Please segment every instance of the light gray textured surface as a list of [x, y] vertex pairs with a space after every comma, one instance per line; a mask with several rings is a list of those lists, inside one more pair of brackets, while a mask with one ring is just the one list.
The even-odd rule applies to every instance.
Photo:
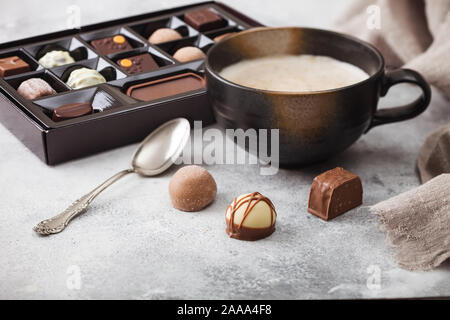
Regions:
[[[414, 120], [375, 128], [342, 154], [325, 163], [298, 170], [282, 170], [274, 177], [260, 176], [256, 166], [207, 166], [218, 183], [218, 194], [215, 202], [204, 211], [197, 213], [182, 213], [171, 207], [167, 191], [168, 181], [177, 168], [158, 178], [127, 177], [97, 199], [87, 214], [74, 221], [64, 233], [45, 238], [37, 236], [30, 228], [40, 220], [53, 215], [117, 171], [126, 167], [136, 145], [125, 147], [54, 167], [44, 165], [1, 125], [0, 128], [0, 242], [0, 298], [133, 298], [137, 299], [190, 298], [350, 298], [434, 296], [450, 296], [450, 262], [431, 272], [407, 272], [396, 267], [386, 246], [384, 235], [378, 228], [377, 218], [369, 214], [366, 207], [420, 184], [414, 170], [417, 153], [427, 134], [439, 125], [450, 121], [449, 103], [435, 91], [432, 104], [424, 114]], [[84, 24], [173, 6], [190, 1], [134, 1], [119, 1], [41, 1], [9, 1], [2, 6], [1, 42], [63, 28], [65, 24], [65, 7], [74, 2], [82, 8]], [[328, 223], [322, 221], [306, 213], [307, 197], [311, 181], [315, 175], [338, 164], [360, 175], [364, 185], [364, 205]], [[243, 242], [228, 238], [225, 232], [224, 210], [236, 195], [257, 190], [270, 197], [278, 212], [277, 231], [269, 238], [256, 242]], [[329, 27], [332, 19], [348, 1], [233, 1], [226, 2], [268, 25], [303, 25]], [[392, 105], [411, 100], [418, 92], [406, 86], [399, 86], [390, 92], [383, 105]], [[380, 289], [368, 289], [370, 267], [380, 270], [381, 280]], [[68, 287], [73, 267], [80, 270], [81, 286], [79, 290]]]

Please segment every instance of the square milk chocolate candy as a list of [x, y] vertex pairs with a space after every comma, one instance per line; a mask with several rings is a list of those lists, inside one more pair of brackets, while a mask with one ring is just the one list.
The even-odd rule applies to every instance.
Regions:
[[20, 58], [16, 56], [11, 56], [13, 57], [8, 57], [0, 59], [0, 77], [5, 77], [22, 73], [30, 71], [30, 67], [29, 64], [24, 61]]
[[356, 175], [340, 167], [338, 167], [325, 172], [315, 177], [310, 190], [308, 205], [308, 212], [321, 218], [327, 221], [332, 219], [362, 204], [362, 184], [360, 178]]

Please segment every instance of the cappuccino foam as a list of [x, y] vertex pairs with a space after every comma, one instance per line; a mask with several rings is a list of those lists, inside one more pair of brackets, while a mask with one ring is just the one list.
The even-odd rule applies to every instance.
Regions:
[[222, 77], [234, 83], [244, 86], [259, 89], [277, 91], [300, 92], [307, 92], [333, 89], [343, 87], [357, 83], [369, 78], [368, 74], [357, 66], [326, 56], [310, 55], [278, 55], [248, 60], [244, 60], [224, 68], [220, 73]]

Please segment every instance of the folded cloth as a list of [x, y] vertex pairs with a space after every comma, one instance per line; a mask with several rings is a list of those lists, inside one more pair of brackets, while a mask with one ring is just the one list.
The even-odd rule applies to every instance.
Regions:
[[[450, 39], [448, 35], [450, 28], [450, 1], [444, 0], [356, 0], [342, 16], [336, 21], [336, 27], [339, 31], [352, 34], [375, 45], [382, 53], [385, 58], [387, 66], [394, 67], [403, 67], [416, 70], [424, 76], [428, 82], [440, 89], [446, 96], [450, 98], [450, 60], [448, 56], [450, 49]], [[379, 29], [376, 24], [367, 23], [378, 19], [371, 19], [371, 15], [377, 14], [377, 10], [373, 11], [369, 8], [379, 8]]]
[[450, 124], [448, 124], [438, 128], [428, 136], [419, 153], [417, 162], [417, 166], [422, 183], [423, 183], [442, 173], [450, 173]]
[[394, 249], [394, 259], [400, 267], [410, 270], [429, 270], [438, 266], [444, 261], [450, 257], [450, 174], [441, 174], [421, 186], [370, 207], [370, 211], [380, 216], [381, 226], [386, 232], [390, 243]]

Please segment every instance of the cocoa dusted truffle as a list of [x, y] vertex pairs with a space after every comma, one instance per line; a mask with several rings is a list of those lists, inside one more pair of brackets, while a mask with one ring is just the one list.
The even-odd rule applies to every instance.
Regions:
[[267, 237], [275, 231], [275, 224], [277, 215], [273, 204], [268, 198], [257, 192], [245, 194], [238, 197], [229, 205], [226, 211], [226, 222], [227, 226], [226, 231], [229, 236], [236, 239], [253, 241]]
[[56, 94], [56, 92], [47, 82], [42, 79], [38, 78], [31, 78], [21, 83], [17, 90], [17, 92], [25, 98], [31, 100], [50, 95]]
[[358, 176], [340, 167], [336, 167], [319, 175], [314, 178], [310, 191], [308, 205], [308, 212], [319, 217], [320, 218], [327, 221], [332, 219], [362, 204], [362, 195], [363, 193], [361, 180]]
[[205, 58], [205, 53], [200, 49], [196, 47], [191, 46], [188, 46], [181, 48], [176, 51], [172, 57], [180, 62], [186, 62]]
[[156, 30], [152, 33], [148, 39], [148, 42], [152, 44], [158, 44], [175, 40], [181, 39], [182, 35], [178, 32], [175, 30], [168, 28], [161, 28]]
[[215, 180], [207, 170], [199, 166], [191, 165], [179, 169], [174, 175], [170, 181], [169, 186], [169, 194], [174, 208], [184, 211], [192, 212], [193, 211], [199, 211], [211, 203], [215, 198], [217, 190], [217, 186]]

